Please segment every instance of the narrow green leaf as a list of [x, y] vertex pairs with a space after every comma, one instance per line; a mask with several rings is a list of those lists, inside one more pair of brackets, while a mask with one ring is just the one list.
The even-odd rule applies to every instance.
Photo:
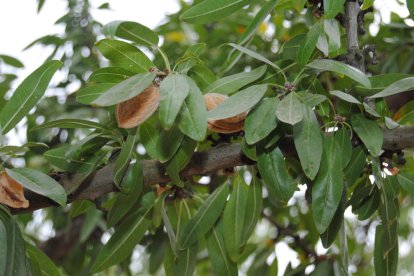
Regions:
[[213, 270], [218, 274], [216, 275], [222, 275], [233, 276], [238, 274], [237, 264], [232, 261], [229, 257], [226, 251], [225, 245], [225, 241], [224, 237], [223, 232], [222, 222], [220, 221], [217, 225], [212, 228], [206, 237], [206, 243], [208, 252]]
[[251, 0], [223, 0], [219, 1], [213, 0], [206, 0], [192, 7], [181, 15], [180, 19], [188, 22], [201, 24], [221, 19], [235, 12], [251, 2]]
[[293, 129], [294, 141], [295, 147], [299, 157], [301, 165], [303, 169], [306, 176], [313, 180], [316, 176], [319, 170], [320, 165], [322, 157], [322, 136], [320, 131], [318, 122], [316, 116], [314, 112], [310, 107], [306, 107], [303, 111], [303, 120], [300, 122], [294, 125]]
[[246, 206], [247, 204], [248, 208], [246, 208], [242, 235], [241, 240], [242, 245], [246, 244], [251, 234], [253, 233], [257, 223], [261, 215], [263, 203], [262, 190], [262, 184], [260, 180], [254, 175], [255, 171], [252, 171], [253, 177], [252, 181], [249, 186], [248, 190], [247, 201]]
[[209, 69], [206, 65], [202, 64], [195, 64], [188, 73], [189, 78], [190, 77], [195, 81], [197, 85], [202, 91], [206, 89], [210, 84], [217, 80], [217, 77], [215, 73]]
[[364, 1], [361, 7], [361, 10], [365, 10], [373, 6], [374, 0], [364, 0]]
[[352, 144], [350, 136], [350, 135], [345, 127], [342, 128], [335, 132], [335, 138], [341, 150], [342, 160], [342, 167], [344, 168], [347, 166], [351, 159], [352, 151]]
[[188, 248], [178, 252], [178, 255], [173, 265], [172, 271], [172, 275], [175, 275], [190, 276], [194, 275], [194, 271], [196, 266], [198, 244], [196, 243]]
[[95, 260], [92, 266], [92, 271], [96, 273], [105, 269], [126, 259], [132, 252], [136, 245], [141, 240], [151, 224], [151, 221], [147, 217], [151, 209], [151, 207], [142, 214], [139, 214], [138, 210], [130, 215], [118, 228], [101, 250]]
[[175, 185], [181, 186], [181, 179], [179, 175], [180, 171], [186, 167], [191, 160], [191, 158], [197, 146], [197, 142], [188, 137], [184, 137], [180, 147], [177, 152], [166, 164], [166, 171], [173, 181]]
[[158, 129], [150, 122], [146, 121], [139, 127], [141, 141], [150, 157], [158, 160], [161, 162], [165, 162], [169, 160], [177, 151], [184, 137], [175, 124], [170, 130]]
[[361, 102], [351, 95], [337, 90], [333, 90], [335, 91], [331, 91], [330, 94], [335, 96], [347, 102], [357, 104], [362, 104]]
[[248, 55], [253, 58], [263, 62], [269, 65], [274, 68], [278, 71], [282, 71], [281, 68], [274, 63], [269, 60], [261, 55], [251, 50], [239, 45], [232, 43], [228, 43], [228, 45], [229, 45], [241, 52]]
[[17, 88], [11, 97], [3, 107], [0, 113], [0, 134], [6, 134], [19, 123], [22, 118], [26, 116], [29, 112], [38, 102], [43, 96], [48, 85], [54, 74], [61, 66], [63, 62], [52, 60], [42, 65], [27, 77], [23, 81]]
[[[7, 264], [3, 275], [5, 276], [26, 275], [26, 264], [25, 247], [25, 243], [18, 225], [15, 220], [11, 220], [6, 224], [7, 238]], [[4, 246], [4, 244], [1, 245]]]
[[123, 21], [117, 20], [116, 21], [112, 21], [104, 25], [101, 29], [102, 33], [107, 37], [113, 39], [115, 38], [115, 34], [118, 27], [120, 23], [124, 22]]
[[24, 64], [22, 62], [15, 58], [11, 56], [7, 55], [0, 55], [0, 61], [1, 59], [4, 63], [17, 68], [23, 68], [24, 66]]
[[61, 185], [52, 178], [42, 172], [33, 169], [27, 168], [16, 168], [12, 169], [6, 169], [7, 174], [17, 182], [26, 188], [34, 192], [47, 197], [51, 199], [56, 202], [62, 206], [65, 206], [67, 198], [65, 191]]
[[318, 232], [321, 233], [325, 232], [332, 220], [341, 200], [342, 192], [344, 188], [343, 182], [342, 163], [341, 165], [342, 160], [339, 147], [334, 137], [323, 139], [323, 154], [319, 172], [312, 187], [312, 206], [314, 221]]
[[[354, 149], [353, 148], [350, 160], [346, 168], [345, 169], [345, 177], [346, 183], [348, 187], [352, 186], [358, 178], [359, 178], [367, 164], [367, 157], [364, 150], [360, 147], [358, 147]], [[340, 143], [340, 139], [338, 142]]]
[[328, 52], [331, 53], [335, 54], [341, 47], [341, 32], [340, 30], [338, 21], [335, 19], [328, 19], [323, 21], [323, 25], [325, 32], [328, 37]]
[[226, 249], [230, 259], [237, 263], [240, 255], [241, 239], [242, 238], [244, 221], [247, 205], [247, 193], [248, 191], [247, 186], [244, 182], [242, 173], [238, 173], [234, 176], [233, 185], [233, 189], [231, 193], [230, 198], [225, 207], [223, 215], [223, 235], [226, 237], [225, 242]]
[[257, 104], [267, 91], [267, 85], [253, 85], [235, 94], [224, 101], [215, 108], [208, 112], [208, 120], [218, 120], [227, 118], [235, 116], [243, 112], [247, 111]]
[[38, 264], [42, 271], [42, 275], [47, 276], [56, 276], [63, 275], [59, 270], [55, 264], [49, 258], [44, 252], [29, 243], [26, 243], [26, 253], [32, 262], [36, 262]]
[[397, 178], [400, 185], [404, 190], [411, 194], [414, 194], [414, 174], [407, 172], [400, 172], [397, 174]]
[[342, 201], [339, 205], [331, 222], [329, 226], [326, 230], [325, 232], [320, 235], [321, 241], [324, 248], [329, 248], [335, 240], [341, 227], [342, 227], [344, 218], [344, 197]]
[[186, 226], [184, 230], [181, 234], [179, 242], [179, 248], [183, 249], [187, 248], [203, 237], [205, 233], [209, 231], [216, 221], [220, 215], [226, 203], [227, 198], [229, 191], [228, 184], [223, 184], [218, 188], [209, 196], [191, 219]]
[[409, 10], [410, 15], [411, 19], [414, 19], [414, 0], [407, 0], [406, 2], [408, 10]]
[[31, 131], [44, 129], [51, 128], [68, 128], [66, 129], [80, 128], [97, 129], [103, 131], [108, 131], [109, 129], [110, 128], [100, 123], [95, 122], [81, 119], [67, 118], [69, 119], [61, 119], [44, 123], [44, 124], [39, 125], [32, 128]]
[[188, 77], [186, 77], [187, 81], [189, 85], [189, 93], [182, 106], [177, 118], [177, 123], [180, 130], [185, 134], [193, 139], [197, 141], [204, 141], [207, 129], [207, 112], [204, 98], [200, 90], [194, 81]]
[[369, 97], [370, 98], [380, 98], [389, 96], [397, 94], [403, 92], [408, 92], [414, 89], [414, 77], [409, 77], [397, 81], [388, 86], [383, 90]]
[[357, 69], [351, 66], [338, 61], [325, 59], [321, 59], [319, 60], [315, 60], [306, 66], [317, 70], [324, 71], [331, 71], [340, 74], [342, 74], [358, 82], [364, 86], [368, 88], [372, 87], [370, 81], [364, 73]]
[[84, 104], [90, 104], [97, 99], [97, 98], [115, 85], [114, 83], [97, 83], [86, 87], [79, 90], [76, 94], [76, 98], [77, 102]]
[[138, 138], [138, 128], [137, 130], [130, 134], [129, 133], [125, 142], [122, 147], [121, 151], [115, 163], [114, 170], [114, 174], [113, 176], [114, 184], [118, 187], [116, 188], [120, 188], [121, 183], [124, 176], [128, 169], [130, 161], [134, 154], [136, 146], [135, 145]]
[[301, 66], [305, 66], [308, 62], [316, 46], [318, 39], [319, 36], [322, 30], [322, 27], [320, 23], [315, 23], [309, 30], [306, 36], [305, 40], [301, 45], [298, 52], [298, 58], [297, 56], [298, 61]]
[[351, 120], [352, 126], [355, 131], [364, 144], [373, 156], [378, 156], [381, 154], [381, 150], [383, 142], [383, 134], [380, 128], [376, 122], [368, 119], [362, 114], [357, 114], [352, 116]]
[[133, 72], [138, 73], [148, 72], [149, 69], [154, 66], [150, 59], [136, 47], [128, 43], [118, 40], [104, 39], [97, 42], [96, 46], [105, 58], [111, 61], [112, 66], [120, 67]]
[[276, 98], [264, 98], [247, 116], [245, 123], [245, 134], [246, 142], [251, 145], [254, 144], [263, 139], [272, 131], [278, 126], [278, 121], [276, 115], [275, 116], [277, 106], [280, 101]]
[[122, 81], [127, 79], [135, 74], [136, 73], [132, 72], [120, 67], [104, 67], [106, 68], [101, 68], [94, 71], [88, 79], [88, 82], [105, 83], [107, 84], [112, 83], [118, 83]]
[[145, 26], [136, 22], [128, 21], [124, 21], [117, 26], [115, 34], [119, 37], [125, 39], [132, 41], [138, 44], [141, 44], [147, 46], [153, 46], [157, 47], [159, 40], [158, 35], [152, 31], [152, 30]]
[[230, 94], [236, 91], [250, 83], [255, 81], [264, 75], [266, 71], [267, 67], [266, 66], [262, 66], [249, 72], [245, 72], [239, 73], [221, 78], [212, 83], [204, 90], [203, 94], [209, 93], [213, 93]]
[[286, 163], [283, 155], [279, 148], [275, 148], [270, 152], [263, 152], [258, 155], [258, 163], [257, 163], [259, 171], [265, 183], [270, 195], [274, 198], [280, 201], [284, 204], [286, 204], [293, 194], [296, 189], [297, 184], [292, 178], [289, 174], [286, 167]]
[[115, 202], [108, 213], [107, 222], [107, 226], [111, 227], [115, 225], [126, 215], [140, 198], [140, 194], [143, 188], [143, 169], [141, 164], [137, 161], [129, 166], [128, 170], [122, 182], [122, 186], [127, 193], [117, 193]]
[[323, 2], [324, 12], [324, 16], [326, 19], [330, 19], [335, 18], [336, 15], [343, 10], [344, 6], [345, 0], [324, 0]]
[[92, 104], [100, 106], [110, 106], [125, 101], [134, 97], [138, 95], [146, 89], [151, 84], [155, 77], [155, 74], [147, 72], [149, 73], [144, 73], [138, 74], [130, 78], [119, 83], [112, 87], [104, 93], [97, 97], [92, 103]]
[[171, 74], [164, 79], [161, 84], [159, 89], [160, 93], [159, 116], [161, 124], [165, 129], [169, 129], [173, 124], [182, 106], [184, 101], [189, 93], [190, 88], [189, 84], [187, 80], [183, 75], [177, 74]]
[[382, 241], [383, 225], [378, 225], [376, 228], [375, 236], [374, 259], [375, 274], [379, 276], [392, 276], [397, 275], [398, 261], [399, 258], [398, 253], [398, 243], [385, 257], [382, 253]]
[[281, 121], [289, 124], [294, 125], [302, 121], [303, 117], [303, 112], [301, 111], [304, 107], [302, 103], [299, 99], [296, 93], [297, 92], [292, 92], [289, 94], [279, 102], [277, 106], [276, 113], [277, 118]]

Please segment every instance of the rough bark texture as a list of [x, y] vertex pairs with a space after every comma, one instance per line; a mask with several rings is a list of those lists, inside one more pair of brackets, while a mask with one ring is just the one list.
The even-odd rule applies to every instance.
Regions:
[[[189, 165], [181, 173], [181, 177], [188, 177], [194, 175], [208, 175], [218, 170], [242, 165], [253, 164], [254, 162], [243, 155], [239, 144], [227, 144], [218, 146], [207, 151], [195, 153]], [[112, 181], [114, 165], [113, 163], [109, 163], [85, 180], [79, 189], [73, 194], [68, 196], [68, 203], [77, 200], [84, 200], [82, 199], [94, 200], [108, 193], [117, 191]], [[414, 148], [414, 127], [402, 127], [391, 130], [384, 130], [384, 138], [383, 149], [392, 151], [410, 148]], [[170, 179], [166, 174], [162, 164], [155, 160], [143, 160], [142, 163], [144, 174], [144, 181], [145, 185], [151, 185], [159, 183], [167, 183]], [[35, 210], [52, 206], [57, 206], [54, 202], [42, 196], [26, 190], [25, 194], [30, 203], [29, 209], [12, 209], [12, 213], [17, 213], [30, 212]], [[293, 143], [290, 138], [280, 140], [279, 147], [286, 153], [290, 154], [294, 153]], [[63, 181], [67, 181], [68, 177], [63, 176], [60, 181], [63, 186]]]

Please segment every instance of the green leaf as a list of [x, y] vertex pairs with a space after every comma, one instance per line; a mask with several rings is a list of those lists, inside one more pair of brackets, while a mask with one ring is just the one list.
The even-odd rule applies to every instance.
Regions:
[[1, 110], [0, 115], [0, 134], [4, 135], [17, 125], [23, 117], [25, 117], [29, 112], [38, 102], [43, 96], [48, 85], [54, 74], [61, 66], [63, 62], [52, 60], [42, 65], [27, 77], [23, 81], [17, 88], [11, 97]]
[[249, 112], [245, 121], [245, 139], [248, 144], [254, 144], [263, 139], [272, 131], [278, 126], [278, 122], [276, 115], [275, 116], [277, 106], [280, 101], [276, 98], [265, 98], [250, 112]]
[[186, 167], [189, 163], [194, 152], [197, 146], [197, 142], [188, 137], [184, 137], [181, 145], [177, 152], [166, 164], [166, 170], [168, 174], [173, 181], [175, 185], [181, 186], [181, 179], [179, 175], [180, 171]]
[[335, 240], [341, 227], [342, 227], [344, 218], [344, 202], [345, 198], [344, 197], [341, 203], [340, 203], [330, 224], [326, 231], [320, 235], [321, 241], [324, 248], [329, 248]]
[[303, 114], [302, 110], [304, 106], [297, 95], [296, 92], [292, 92], [289, 94], [279, 102], [277, 106], [276, 113], [277, 118], [281, 121], [289, 124], [294, 125], [298, 123], [303, 120]]
[[226, 203], [227, 198], [229, 191], [228, 184], [223, 184], [212, 193], [204, 202], [197, 211], [195, 215], [190, 220], [184, 229], [179, 239], [179, 248], [183, 249], [187, 248], [202, 238], [204, 234], [208, 232], [215, 223], [220, 215]]
[[243, 112], [247, 111], [257, 104], [267, 91], [267, 85], [263, 84], [264, 85], [254, 85], [247, 88], [235, 94], [224, 101], [215, 108], [208, 112], [208, 120], [218, 120], [227, 118], [235, 116]]
[[103, 131], [108, 131], [109, 127], [99, 123], [91, 121], [81, 119], [77, 119], [69, 118], [67, 119], [61, 119], [49, 122], [36, 126], [31, 129], [31, 131], [44, 129], [51, 128], [62, 128], [73, 129], [80, 128], [95, 129]]
[[147, 72], [149, 73], [144, 73], [138, 74], [130, 78], [119, 83], [112, 87], [104, 93], [97, 97], [92, 103], [92, 104], [100, 106], [110, 106], [125, 101], [134, 97], [138, 95], [151, 85], [155, 77], [155, 74]]
[[175, 124], [170, 130], [158, 129], [149, 121], [146, 121], [139, 127], [141, 141], [150, 157], [158, 160], [161, 162], [165, 162], [169, 160], [177, 151], [182, 141], [184, 136], [179, 130]]
[[189, 93], [190, 86], [187, 80], [183, 75], [177, 74], [171, 74], [162, 81], [159, 89], [160, 93], [159, 116], [161, 124], [165, 129], [169, 129], [173, 124], [182, 106], [184, 101]]
[[281, 68], [274, 63], [269, 60], [261, 55], [251, 50], [239, 45], [232, 43], [228, 43], [228, 45], [229, 45], [241, 52], [248, 55], [253, 58], [263, 62], [269, 65], [274, 68], [278, 71], [282, 71]]
[[330, 94], [335, 96], [347, 102], [357, 104], [362, 104], [361, 102], [351, 95], [337, 90], [333, 90], [335, 91], [331, 91]]
[[154, 66], [150, 59], [136, 47], [128, 43], [118, 40], [104, 39], [97, 42], [96, 46], [105, 58], [111, 61], [112, 66], [120, 67], [133, 72], [138, 73], [148, 72], [149, 69]]
[[414, 1], [412, 0], [407, 0], [406, 2], [408, 10], [409, 10], [410, 15], [411, 19], [414, 19]]
[[222, 220], [217, 225], [212, 228], [206, 237], [206, 244], [212, 268], [218, 275], [223, 275], [232, 276], [238, 274], [237, 264], [232, 261], [229, 257], [226, 251], [225, 245], [225, 241], [223, 233]]
[[122, 186], [124, 190], [129, 189], [124, 193], [117, 193], [115, 202], [108, 213], [107, 222], [107, 226], [111, 227], [117, 224], [128, 213], [138, 200], [142, 191], [143, 187], [143, 169], [141, 164], [137, 161], [129, 166], [128, 170], [122, 182]]
[[320, 23], [315, 23], [309, 30], [306, 36], [305, 40], [301, 45], [297, 54], [298, 56], [297, 58], [298, 62], [301, 66], [305, 66], [308, 62], [316, 46], [318, 39], [319, 36], [322, 30], [322, 27]]
[[350, 135], [345, 127], [342, 128], [335, 132], [335, 139], [338, 143], [340, 150], [341, 148], [342, 164], [343, 169], [347, 166], [351, 159], [352, 151], [352, 144]]
[[267, 68], [266, 66], [262, 66], [249, 72], [245, 72], [239, 73], [221, 78], [212, 83], [204, 90], [203, 94], [209, 93], [213, 93], [230, 94], [236, 91], [250, 83], [255, 81], [265, 74]]
[[7, 55], [0, 55], [0, 60], [4, 62], [4, 63], [17, 68], [23, 68], [24, 66], [24, 64], [22, 62], [15, 58], [11, 56]]
[[158, 35], [152, 31], [152, 30], [145, 26], [136, 22], [128, 21], [124, 21], [119, 24], [116, 29], [116, 36], [125, 39], [132, 41], [138, 44], [149, 46], [153, 46], [157, 47], [159, 40]]
[[206, 65], [202, 64], [195, 64], [188, 73], [188, 76], [192, 78], [196, 83], [199, 88], [203, 91], [204, 90], [212, 83], [217, 80], [216, 74], [207, 67]]
[[98, 254], [92, 266], [92, 271], [95, 273], [99, 272], [105, 269], [126, 259], [132, 252], [136, 245], [141, 240], [151, 224], [151, 220], [147, 217], [151, 209], [149, 208], [141, 215], [138, 210], [130, 215], [116, 230], [116, 231], [111, 237]]
[[323, 139], [323, 154], [319, 172], [312, 187], [312, 207], [314, 220], [317, 230], [320, 234], [326, 231], [330, 224], [341, 200], [342, 192], [344, 188], [343, 182], [342, 163], [341, 165], [342, 160], [339, 147], [334, 137]]
[[[361, 7], [361, 10], [365, 10], [373, 6], [374, 0], [364, 0], [364, 1]], [[407, 0], [410, 1], [412, 0]]]
[[27, 168], [15, 168], [13, 169], [6, 169], [7, 174], [17, 182], [27, 189], [44, 196], [49, 198], [56, 202], [62, 206], [65, 206], [67, 198], [65, 191], [61, 185], [52, 178], [42, 172], [33, 169]]
[[178, 115], [177, 119], [177, 123], [180, 130], [182, 132], [191, 138], [197, 141], [204, 141], [207, 129], [207, 112], [204, 98], [200, 90], [193, 80], [188, 77], [186, 77], [189, 87], [189, 93], [182, 106]]
[[77, 102], [84, 104], [90, 104], [97, 99], [97, 98], [115, 85], [114, 83], [97, 83], [86, 87], [79, 90], [76, 94], [76, 98]]
[[247, 205], [247, 193], [248, 191], [247, 186], [244, 182], [242, 173], [238, 173], [234, 176], [233, 185], [233, 189], [230, 196], [229, 200], [226, 205], [223, 215], [223, 235], [226, 237], [225, 242], [226, 249], [231, 260], [238, 262], [240, 256], [241, 238], [242, 238], [244, 221]]
[[194, 271], [196, 266], [198, 245], [197, 243], [184, 250], [178, 252], [178, 255], [173, 265], [172, 271], [172, 275], [175, 275], [190, 276], [194, 275]]
[[183, 13], [180, 17], [180, 19], [188, 22], [201, 24], [221, 19], [235, 12], [251, 2], [251, 0], [223, 0], [219, 1], [213, 0], [206, 0], [192, 7]]
[[242, 245], [246, 244], [251, 234], [253, 233], [257, 223], [261, 215], [263, 203], [262, 190], [262, 184], [260, 180], [254, 175], [256, 171], [252, 171], [253, 176], [252, 181], [249, 186], [247, 194], [247, 201], [246, 205], [249, 208], [246, 208], [242, 235], [241, 240]]
[[381, 150], [383, 142], [383, 134], [378, 124], [371, 120], [367, 119], [363, 114], [357, 114], [352, 116], [351, 120], [352, 126], [355, 131], [366, 147], [372, 155], [377, 157], [381, 154]]
[[375, 274], [379, 276], [392, 276], [397, 275], [398, 261], [399, 258], [398, 253], [398, 243], [385, 257], [382, 253], [382, 238], [384, 230], [383, 231], [384, 225], [377, 225], [375, 235], [374, 259]]
[[[347, 186], [349, 186], [353, 185], [363, 172], [364, 169], [367, 164], [367, 160], [366, 162], [367, 157], [364, 150], [360, 147], [358, 147], [354, 149], [353, 148], [351, 156], [350, 161], [345, 169], [345, 178]], [[338, 143], [342, 142], [338, 139]]]
[[400, 185], [404, 190], [413, 195], [414, 193], [414, 174], [406, 172], [400, 172], [397, 174], [397, 178]]
[[280, 201], [284, 204], [286, 204], [293, 194], [296, 189], [297, 184], [292, 178], [287, 171], [285, 159], [282, 153], [279, 148], [275, 148], [270, 152], [262, 152], [258, 157], [257, 163], [259, 171], [265, 183], [270, 195], [274, 198]]
[[325, 32], [328, 37], [328, 52], [331, 53], [336, 54], [336, 53], [341, 47], [341, 34], [338, 22], [336, 19], [329, 19], [323, 21], [323, 24]]
[[118, 83], [122, 81], [127, 79], [135, 74], [136, 73], [132, 72], [120, 67], [107, 67], [105, 68], [101, 68], [94, 71], [88, 79], [88, 82], [105, 83], [108, 85], [111, 83]]
[[336, 15], [343, 10], [344, 6], [345, 0], [324, 0], [323, 2], [324, 12], [324, 16], [326, 19], [330, 19], [335, 18]]
[[318, 122], [316, 116], [314, 112], [310, 107], [306, 107], [303, 111], [303, 120], [300, 122], [294, 125], [293, 130], [294, 141], [295, 147], [299, 157], [301, 165], [303, 169], [306, 176], [312, 180], [315, 178], [317, 173], [318, 173], [322, 156], [322, 137]]
[[388, 86], [383, 90], [378, 93], [371, 96], [369, 97], [372, 98], [380, 98], [389, 96], [397, 94], [403, 92], [407, 92], [411, 91], [414, 87], [414, 77], [409, 77], [397, 81]]
[[30, 243], [26, 243], [26, 253], [32, 262], [36, 262], [41, 269], [42, 273], [42, 275], [47, 276], [54, 276], [63, 275], [59, 270], [55, 264], [49, 258], [46, 254], [35, 246], [31, 245]]
[[109, 38], [113, 39], [115, 38], [115, 34], [118, 27], [120, 23], [124, 22], [123, 21], [117, 20], [116, 21], [112, 21], [104, 25], [101, 30], [104, 35]]
[[120, 188], [121, 183], [124, 176], [127, 171], [132, 157], [133, 157], [135, 150], [136, 146], [135, 145], [137, 141], [138, 137], [138, 128], [135, 132], [128, 134], [127, 138], [125, 142], [122, 147], [121, 151], [115, 163], [114, 169], [114, 173], [113, 177], [114, 183], [117, 187], [118, 188]]
[[315, 60], [309, 64], [308, 63], [307, 67], [322, 71], [331, 71], [340, 74], [342, 74], [358, 82], [369, 89], [371, 86], [370, 80], [368, 79], [364, 73], [357, 69], [351, 66], [335, 60], [319, 59], [321, 60]]
[[[7, 248], [6, 254], [7, 258], [7, 263], [5, 269], [4, 276], [26, 275], [26, 264], [25, 247], [25, 243], [18, 225], [15, 220], [10, 219], [6, 224], [7, 238], [7, 244], [6, 248]], [[5, 244], [2, 244], [3, 248]]]

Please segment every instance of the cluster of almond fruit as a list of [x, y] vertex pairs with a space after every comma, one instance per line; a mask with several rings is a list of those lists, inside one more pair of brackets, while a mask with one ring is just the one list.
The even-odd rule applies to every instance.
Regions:
[[[157, 110], [160, 99], [160, 93], [157, 85], [153, 84], [148, 87], [140, 94], [126, 101], [117, 104], [116, 109], [116, 118], [119, 128], [132, 128], [140, 125], [146, 120]], [[244, 112], [232, 117], [219, 120], [208, 120], [208, 129], [214, 132], [227, 134], [239, 132], [243, 129], [245, 119], [247, 114]], [[204, 95], [206, 109], [209, 111], [215, 108], [229, 97], [225, 95], [216, 93], [208, 93]]]

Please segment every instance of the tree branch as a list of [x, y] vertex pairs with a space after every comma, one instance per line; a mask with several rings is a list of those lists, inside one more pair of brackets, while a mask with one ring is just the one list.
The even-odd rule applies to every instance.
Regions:
[[[242, 154], [240, 144], [228, 144], [215, 147], [207, 151], [194, 153], [193, 157], [189, 164], [181, 173], [181, 177], [189, 177], [195, 175], [208, 175], [221, 169], [244, 165], [254, 164], [254, 162]], [[68, 196], [68, 203], [78, 200], [94, 200], [108, 193], [118, 191], [113, 183], [113, 177], [114, 163], [111, 162], [86, 179], [79, 189], [75, 193]], [[384, 136], [383, 149], [393, 151], [408, 148], [414, 148], [414, 127], [401, 127], [391, 130], [383, 130]], [[150, 185], [169, 182], [170, 178], [166, 174], [165, 170], [162, 164], [155, 160], [143, 160], [141, 163], [143, 167], [145, 185]], [[15, 214], [34, 211], [35, 210], [52, 206], [56, 206], [56, 203], [47, 198], [27, 190], [25, 190], [25, 195], [31, 205], [25, 209], [12, 209], [11, 211]], [[281, 140], [278, 144], [284, 152], [289, 154], [294, 153], [294, 148], [291, 136]], [[63, 186], [64, 181], [68, 181], [69, 177], [65, 174], [59, 181]]]

